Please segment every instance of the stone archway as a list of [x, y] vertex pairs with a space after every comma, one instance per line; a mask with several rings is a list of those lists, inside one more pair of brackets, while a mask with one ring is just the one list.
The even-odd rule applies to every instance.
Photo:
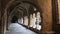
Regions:
[[[8, 3], [6, 6], [6, 8], [5, 8], [5, 13], [4, 16], [7, 16], [5, 17], [5, 26], [7, 22], [8, 22], [7, 19], [8, 19], [9, 15], [11, 12], [16, 6], [19, 5], [20, 3], [28, 3], [34, 5], [36, 8], [38, 8], [35, 4], [28, 1], [22, 1], [22, 2], [21, 1], [12, 1]], [[42, 15], [41, 15], [42, 16]], [[6, 28], [5, 28], [6, 29]], [[5, 31], [6, 31], [6, 30]]]

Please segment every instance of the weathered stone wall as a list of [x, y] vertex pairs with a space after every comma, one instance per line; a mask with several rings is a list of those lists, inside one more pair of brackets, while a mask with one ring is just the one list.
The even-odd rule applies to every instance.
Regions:
[[52, 30], [52, 1], [50, 0], [36, 0], [42, 11], [43, 22], [42, 23], [42, 30], [44, 34], [46, 33], [49, 34], [53, 33]]

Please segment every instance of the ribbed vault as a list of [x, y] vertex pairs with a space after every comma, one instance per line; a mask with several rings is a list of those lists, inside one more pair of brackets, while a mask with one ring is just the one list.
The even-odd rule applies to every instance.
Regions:
[[[40, 12], [39, 9], [37, 5], [33, 2], [29, 1], [12, 1], [10, 2], [6, 5], [5, 11], [6, 15], [5, 13], [6, 17], [7, 20], [5, 22], [5, 26], [7, 30], [8, 28], [9, 23], [10, 24], [13, 17], [14, 16], [16, 16], [18, 19], [21, 18], [25, 19], [26, 15], [28, 19], [28, 28], [30, 25], [30, 16], [31, 14], [33, 19], [34, 17], [34, 14], [38, 14], [36, 13], [39, 12], [40, 14], [41, 10]], [[42, 14], [39, 15], [42, 16]], [[36, 17], [38, 15], [35, 16]], [[7, 12], [7, 13], [6, 14], [6, 12]], [[23, 20], [23, 22], [24, 22], [24, 21]], [[37, 30], [37, 32], [38, 32], [38, 31]]]

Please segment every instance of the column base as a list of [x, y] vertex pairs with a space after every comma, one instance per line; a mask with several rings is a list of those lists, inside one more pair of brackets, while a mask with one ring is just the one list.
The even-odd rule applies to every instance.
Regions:
[[41, 32], [38, 34], [54, 34], [56, 33], [52, 31], [49, 31], [45, 32]]

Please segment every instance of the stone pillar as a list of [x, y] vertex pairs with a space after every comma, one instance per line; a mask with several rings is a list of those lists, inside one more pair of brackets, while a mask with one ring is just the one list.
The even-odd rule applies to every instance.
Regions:
[[33, 13], [33, 21], [32, 19], [33, 23], [32, 21], [33, 25], [32, 23], [34, 29], [35, 27], [36, 29], [36, 23], [35, 25], [36, 20], [35, 13]]
[[28, 29], [30, 26], [30, 15], [28, 15]]
[[33, 24], [32, 19], [32, 14], [30, 14], [30, 25], [28, 26], [33, 27], [32, 24]]
[[5, 25], [3, 25], [4, 29], [4, 32], [3, 33], [5, 34], [6, 32], [7, 20], [7, 12], [6, 9], [3, 16], [4, 20], [3, 18], [4, 22], [3, 24]]
[[52, 22], [53, 24], [52, 20], [53, 22], [52, 17], [52, 0], [36, 0], [36, 1], [38, 5], [41, 9], [42, 11], [42, 17], [43, 17], [42, 21], [43, 19], [42, 24], [42, 31], [39, 31], [43, 34], [54, 34], [54, 32], [52, 30]]
[[24, 19], [24, 25], [28, 26], [28, 16], [25, 16]]
[[0, 34], [2, 34], [2, 16], [1, 18], [2, 14], [2, 10], [1, 12], [2, 7], [1, 6], [1, 0], [0, 1]]
[[60, 24], [60, 0], [58, 0], [58, 8], [59, 20], [58, 24]]

